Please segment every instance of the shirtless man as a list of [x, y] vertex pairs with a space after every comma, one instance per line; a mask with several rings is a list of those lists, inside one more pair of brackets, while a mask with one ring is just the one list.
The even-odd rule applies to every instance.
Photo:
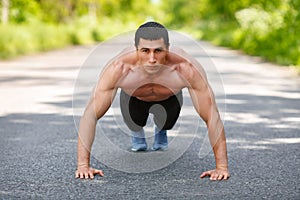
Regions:
[[[220, 180], [229, 178], [228, 163], [224, 127], [219, 114], [212, 90], [207, 80], [206, 75], [200, 64], [194, 59], [189, 57], [182, 49], [169, 49], [169, 42], [168, 31], [161, 24], [154, 22], [148, 22], [139, 27], [135, 34], [135, 49], [128, 49], [113, 59], [101, 73], [97, 86], [94, 91], [94, 95], [90, 99], [83, 115], [80, 121], [78, 137], [78, 161], [75, 176], [77, 178], [93, 179], [96, 174], [103, 176], [103, 171], [90, 167], [90, 153], [95, 135], [95, 129], [97, 121], [104, 115], [111, 105], [116, 93], [117, 89], [121, 87], [120, 105], [124, 121], [132, 132], [132, 151], [142, 151], [147, 149], [143, 126], [145, 126], [149, 113], [153, 113], [155, 125], [155, 136], [152, 150], [167, 150], [168, 146], [167, 135], [167, 130], [171, 130], [178, 118], [182, 104], [182, 88], [188, 88], [192, 101], [197, 112], [207, 125], [209, 137], [214, 153], [216, 164], [216, 168], [202, 173], [200, 177], [210, 176], [210, 180]], [[159, 105], [164, 109], [163, 113], [160, 109], [155, 109], [153, 105]]]

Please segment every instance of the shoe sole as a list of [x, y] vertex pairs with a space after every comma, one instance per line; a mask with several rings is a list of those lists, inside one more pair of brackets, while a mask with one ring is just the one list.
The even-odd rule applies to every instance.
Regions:
[[168, 149], [168, 147], [163, 147], [159, 148], [156, 149], [152, 148], [150, 149], [153, 151], [167, 151]]
[[147, 149], [148, 148], [143, 149], [145, 148], [137, 149], [131, 148], [131, 151], [136, 152], [142, 151], [146, 151]]

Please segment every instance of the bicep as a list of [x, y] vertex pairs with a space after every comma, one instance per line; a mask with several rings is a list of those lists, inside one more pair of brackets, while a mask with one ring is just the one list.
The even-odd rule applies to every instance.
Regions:
[[110, 107], [115, 96], [117, 89], [110, 89], [104, 90], [98, 89], [97, 91], [96, 89], [91, 99], [90, 105], [94, 112], [97, 119], [101, 118], [107, 111]]
[[213, 110], [215, 106], [214, 97], [210, 90], [209, 86], [205, 87], [200, 88], [202, 89], [197, 89], [189, 88], [189, 92], [195, 109], [202, 119], [207, 123], [212, 115]]
[[183, 65], [182, 64], [180, 71], [182, 75], [188, 83], [187, 87], [188, 87], [190, 95], [192, 99], [193, 104], [197, 112], [205, 122], [208, 122], [212, 114], [216, 108], [216, 106], [213, 92], [207, 80], [205, 72], [200, 70], [191, 63], [187, 63]]
[[99, 76], [97, 84], [92, 93], [87, 106], [85, 110], [85, 114], [88, 114], [89, 116], [93, 115], [94, 117], [98, 119], [104, 115], [111, 105], [112, 102], [114, 98], [118, 88], [118, 84], [122, 78], [127, 73], [130, 68], [128, 67], [124, 67], [124, 63], [119, 59], [122, 57], [116, 57], [109, 63], [105, 67], [101, 72]]
[[91, 110], [92, 108], [94, 112], [97, 119], [98, 119], [104, 115], [111, 105], [112, 102], [115, 96], [117, 90], [117, 86], [116, 86], [119, 79], [119, 75], [120, 77], [122, 73], [117, 71], [115, 66], [109, 66], [108, 68], [104, 69], [99, 78], [99, 80], [91, 96], [89, 105]]

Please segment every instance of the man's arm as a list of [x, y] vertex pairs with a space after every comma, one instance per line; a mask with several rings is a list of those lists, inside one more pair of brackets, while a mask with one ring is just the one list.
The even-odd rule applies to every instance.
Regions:
[[[103, 172], [100, 170], [94, 169], [90, 167], [90, 154], [95, 135], [95, 131], [98, 118], [99, 119], [104, 115], [109, 108], [111, 104], [112, 99], [115, 94], [115, 90], [110, 90], [104, 91], [98, 90], [92, 98], [88, 104], [82, 117], [81, 117], [78, 134], [77, 167], [76, 174], [76, 178], [89, 178], [94, 179], [94, 174], [98, 174], [103, 177]], [[101, 97], [101, 101], [98, 97], [97, 96]]]
[[[199, 64], [196, 68], [194, 64], [188, 63], [181, 64], [179, 71], [188, 84], [189, 92], [191, 96], [194, 106], [197, 112], [207, 125], [210, 142], [213, 149], [216, 163], [216, 169], [204, 172], [200, 177], [210, 176], [212, 180], [217, 180], [226, 179], [230, 176], [228, 170], [228, 161], [227, 154], [225, 133], [223, 124], [219, 114], [218, 110], [213, 92], [208, 82], [205, 74], [203, 70]], [[201, 71], [198, 68], [202, 69]]]
[[224, 127], [219, 114], [212, 92], [209, 86], [199, 89], [189, 89], [193, 101], [196, 109], [199, 114], [206, 124], [208, 129], [209, 139], [214, 153], [216, 165], [216, 169], [204, 172], [200, 177], [202, 178], [206, 176], [210, 176], [212, 180], [217, 180], [226, 179], [229, 177], [228, 166], [227, 150], [226, 145], [226, 141]]
[[78, 134], [78, 140], [77, 165], [77, 169], [75, 173], [75, 178], [89, 178], [93, 179], [95, 174], [100, 174], [98, 175], [103, 176], [103, 172], [100, 170], [94, 169], [90, 167], [90, 154], [95, 135], [95, 131], [98, 118], [99, 119], [107, 112], [116, 93], [117, 89], [117, 84], [119, 80], [120, 80], [124, 73], [124, 64], [120, 62], [114, 62], [106, 68], [100, 76], [99, 81], [90, 99], [82, 117], [81, 117]]

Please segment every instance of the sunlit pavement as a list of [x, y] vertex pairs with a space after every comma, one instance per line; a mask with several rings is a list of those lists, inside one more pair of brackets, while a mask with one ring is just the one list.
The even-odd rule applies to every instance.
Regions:
[[[91, 165], [104, 170], [105, 177], [95, 177], [95, 180], [80, 180], [73, 178], [76, 167], [76, 146], [77, 132], [73, 117], [72, 98], [75, 83], [80, 67], [94, 47], [76, 47], [29, 56], [25, 56], [9, 61], [0, 61], [0, 147], [1, 151], [0, 164], [0, 199], [13, 199], [17, 198], [26, 199], [87, 199], [300, 199], [299, 147], [300, 139], [300, 80], [295, 71], [289, 68], [282, 68], [252, 57], [245, 56], [238, 52], [222, 48], [214, 47], [204, 42], [200, 42], [217, 70], [211, 70], [206, 66], [209, 80], [213, 81], [217, 79], [222, 80], [226, 97], [220, 104], [226, 111], [222, 116], [225, 122], [228, 147], [229, 164], [231, 175], [230, 180], [219, 182], [211, 182], [208, 178], [198, 179], [202, 171], [214, 168], [214, 158], [212, 152], [200, 159], [198, 154], [205, 132], [202, 127], [194, 142], [180, 158], [165, 168], [156, 171], [145, 173], [126, 173], [107, 166], [93, 156]], [[218, 101], [218, 91], [216, 95]]]

